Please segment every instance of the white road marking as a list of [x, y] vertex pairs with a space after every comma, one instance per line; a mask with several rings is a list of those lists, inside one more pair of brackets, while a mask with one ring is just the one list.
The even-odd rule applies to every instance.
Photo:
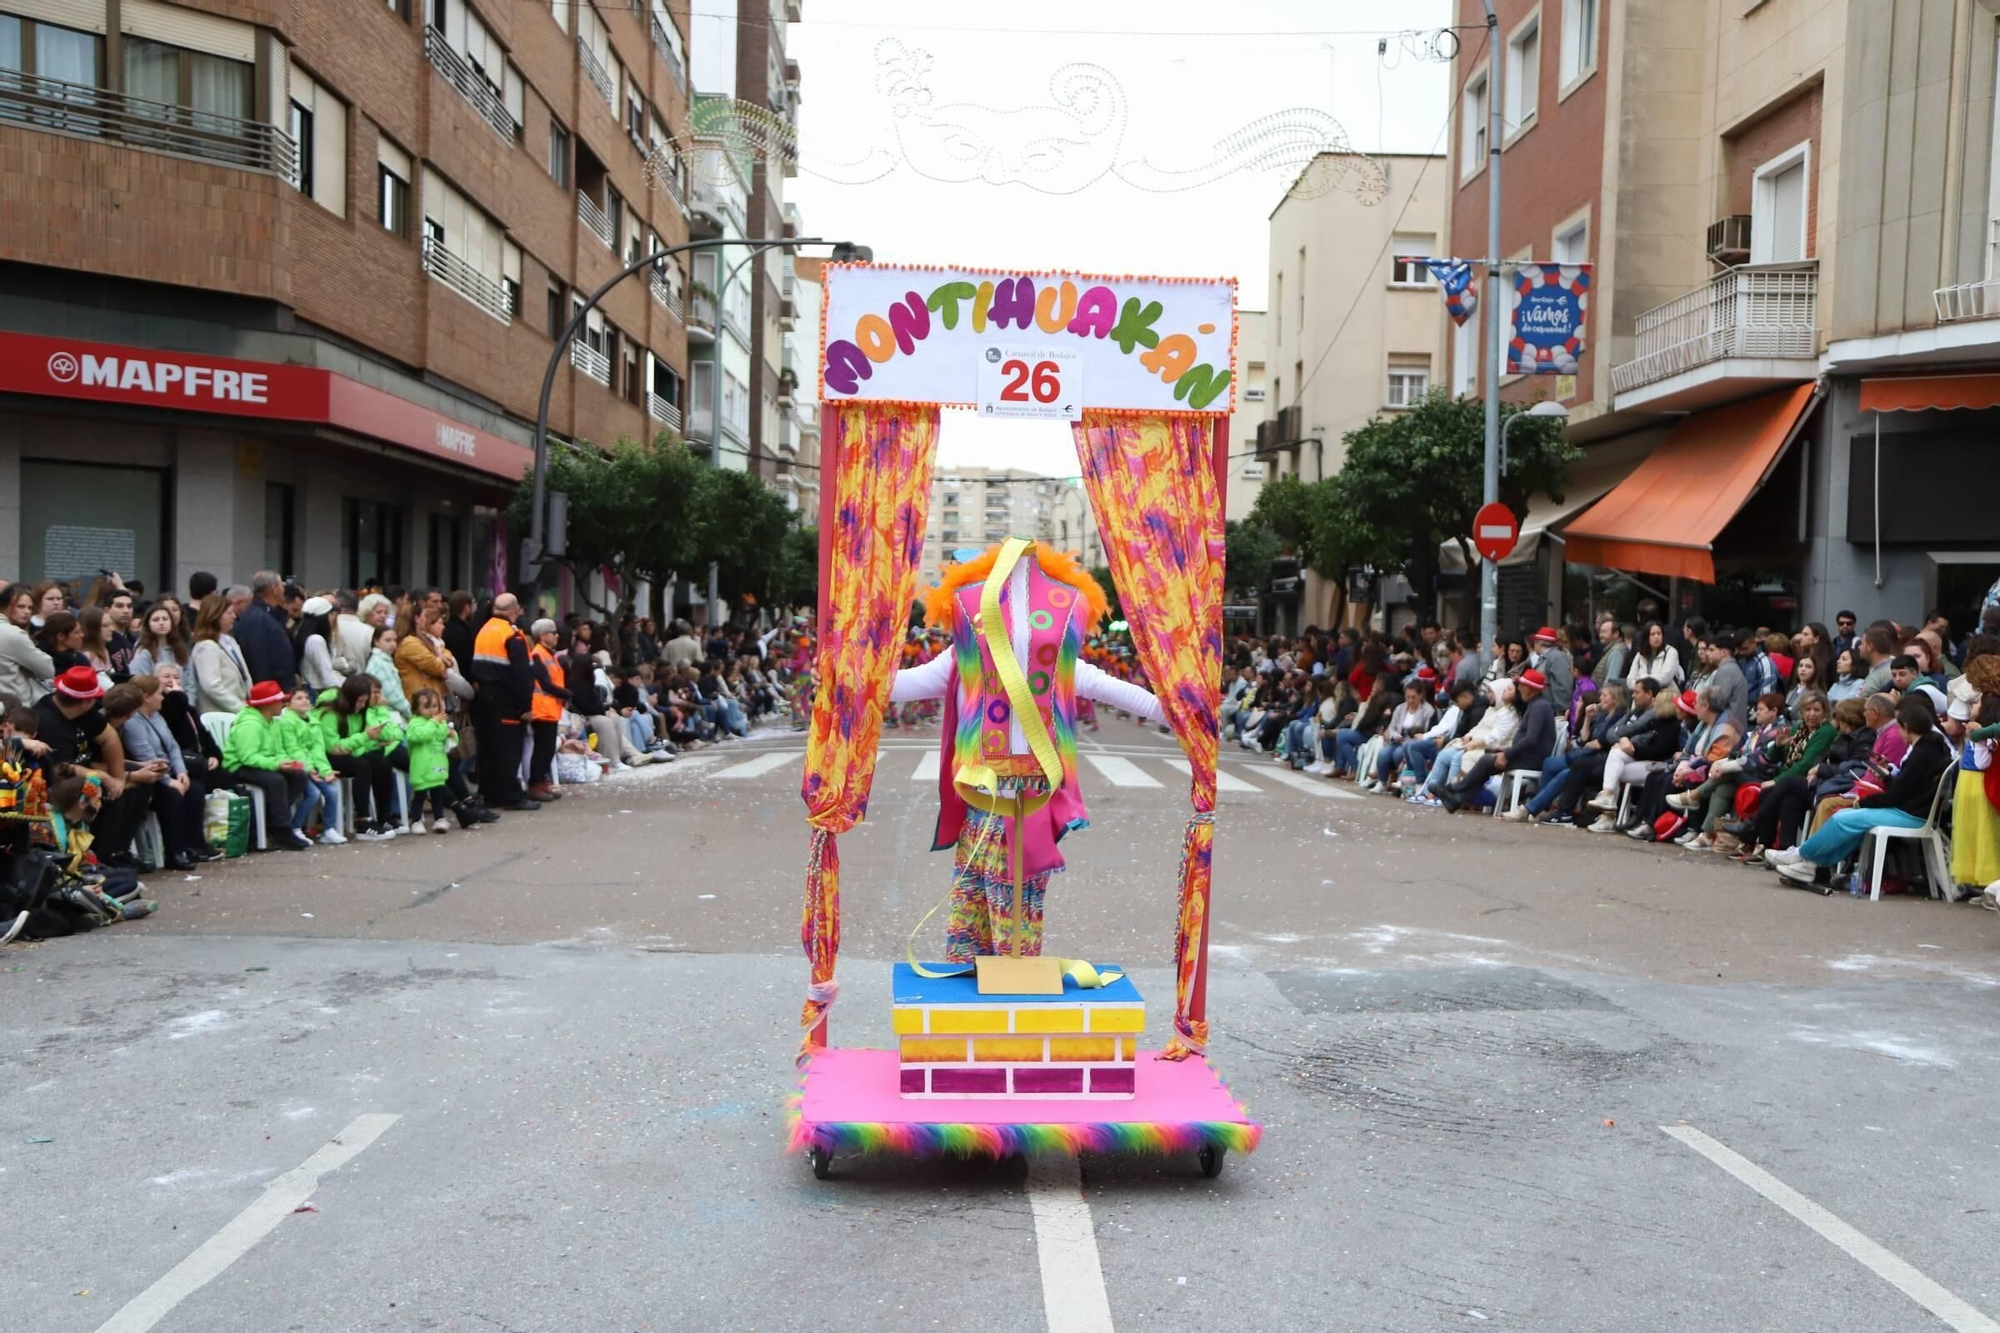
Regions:
[[[1216, 774], [1218, 790], [1224, 792], [1234, 792], [1264, 794], [1263, 789], [1239, 778], [1218, 765]], [[1191, 777], [1193, 772], [1191, 763], [1183, 758], [1174, 758], [1166, 761], [1170, 766]]]
[[1046, 1323], [1049, 1333], [1112, 1333], [1113, 1327], [1089, 1206], [1081, 1191], [1080, 1169], [1074, 1157], [1039, 1156], [1032, 1158], [1026, 1189], [1033, 1214]]
[[268, 1182], [262, 1195], [189, 1256], [119, 1310], [96, 1333], [144, 1333], [155, 1326], [177, 1306], [242, 1257], [312, 1195], [321, 1177], [350, 1162], [401, 1117], [397, 1114], [362, 1114], [297, 1168]]
[[1662, 1131], [1689, 1146], [1860, 1262], [1959, 1333], [2000, 1333], [2000, 1322], [1991, 1319], [1893, 1253], [1867, 1237], [1834, 1214], [1711, 1137], [1690, 1126], [1661, 1126]]
[[940, 770], [939, 751], [932, 749], [923, 755], [911, 776], [911, 781], [935, 783], [938, 779]]
[[1362, 799], [1359, 793], [1342, 789], [1331, 781], [1295, 772], [1284, 764], [1275, 764], [1270, 767], [1257, 770], [1263, 777], [1320, 797], [1351, 800]]
[[788, 750], [767, 753], [713, 773], [712, 778], [738, 780], [755, 778], [776, 770], [801, 757], [804, 752], [799, 750]]
[[1163, 785], [1152, 777], [1130, 760], [1115, 755], [1088, 753], [1084, 757], [1106, 780], [1118, 787], [1157, 788]]
[[687, 772], [720, 762], [727, 756], [721, 753], [709, 753], [689, 754], [684, 752], [667, 766], [667, 770], [673, 772]]

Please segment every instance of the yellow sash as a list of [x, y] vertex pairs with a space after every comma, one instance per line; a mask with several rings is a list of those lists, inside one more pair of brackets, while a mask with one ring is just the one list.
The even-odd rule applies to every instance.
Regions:
[[[1043, 723], [1023, 671], [1014, 652], [999, 599], [1017, 562], [1033, 545], [1027, 539], [1009, 538], [1003, 545], [982, 588], [980, 600], [980, 626], [999, 681], [1008, 698], [1014, 721], [1020, 725], [1030, 750], [1048, 784], [1049, 792], [1028, 794], [1017, 806], [1028, 814], [1040, 809], [1062, 784], [1062, 767], [1055, 745]], [[990, 814], [1015, 814], [1017, 801], [999, 796], [999, 776], [990, 764], [978, 763], [961, 765], [952, 779], [959, 796], [969, 805]]]

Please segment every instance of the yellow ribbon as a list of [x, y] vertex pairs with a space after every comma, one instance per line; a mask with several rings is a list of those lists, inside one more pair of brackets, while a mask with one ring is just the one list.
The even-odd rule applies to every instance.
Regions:
[[[1049, 792], [1024, 797], [1025, 812], [1037, 811], [1061, 785], [1062, 766], [1053, 742], [1041, 719], [1023, 671], [1015, 654], [998, 599], [1021, 556], [1032, 548], [1030, 540], [1011, 537], [1005, 541], [983, 586], [980, 601], [980, 623], [995, 671], [1008, 698], [1014, 721], [1020, 725], [1031, 751], [1049, 786]], [[954, 774], [954, 785], [965, 802], [990, 814], [1004, 814], [998, 795], [998, 775], [989, 764], [966, 764]]]

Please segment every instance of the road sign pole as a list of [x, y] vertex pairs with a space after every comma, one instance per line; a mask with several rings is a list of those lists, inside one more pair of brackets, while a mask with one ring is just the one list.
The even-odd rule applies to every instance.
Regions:
[[[1485, 0], [1487, 50], [1493, 53], [1488, 93], [1489, 107], [1487, 138], [1487, 187], [1489, 198], [1487, 247], [1488, 273], [1485, 287], [1488, 327], [1484, 373], [1484, 443], [1482, 504], [1490, 505], [1498, 501], [1500, 430], [1499, 368], [1502, 344], [1501, 237], [1501, 83], [1505, 62], [1499, 55], [1497, 17], [1491, 0]], [[1497, 636], [1497, 561], [1483, 562], [1480, 583], [1480, 638], [1483, 651], [1491, 655]]]

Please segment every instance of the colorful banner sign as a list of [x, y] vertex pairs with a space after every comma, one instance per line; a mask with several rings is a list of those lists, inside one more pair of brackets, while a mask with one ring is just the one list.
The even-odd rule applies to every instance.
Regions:
[[1477, 311], [1479, 299], [1474, 280], [1473, 265], [1468, 261], [1451, 258], [1406, 257], [1405, 262], [1420, 263], [1428, 269], [1441, 288], [1448, 314], [1457, 326], [1463, 326]]
[[866, 400], [968, 406], [978, 403], [981, 368], [988, 349], [1040, 345], [1075, 351], [1081, 407], [1153, 413], [1227, 413], [1233, 406], [1236, 283], [1233, 279], [1176, 279], [1036, 271], [829, 263], [825, 266], [821, 330], [824, 401]]
[[1510, 294], [1510, 338], [1505, 359], [1508, 374], [1576, 374], [1585, 348], [1585, 331], [1592, 266], [1588, 264], [1523, 263], [1515, 267], [1515, 281]]

